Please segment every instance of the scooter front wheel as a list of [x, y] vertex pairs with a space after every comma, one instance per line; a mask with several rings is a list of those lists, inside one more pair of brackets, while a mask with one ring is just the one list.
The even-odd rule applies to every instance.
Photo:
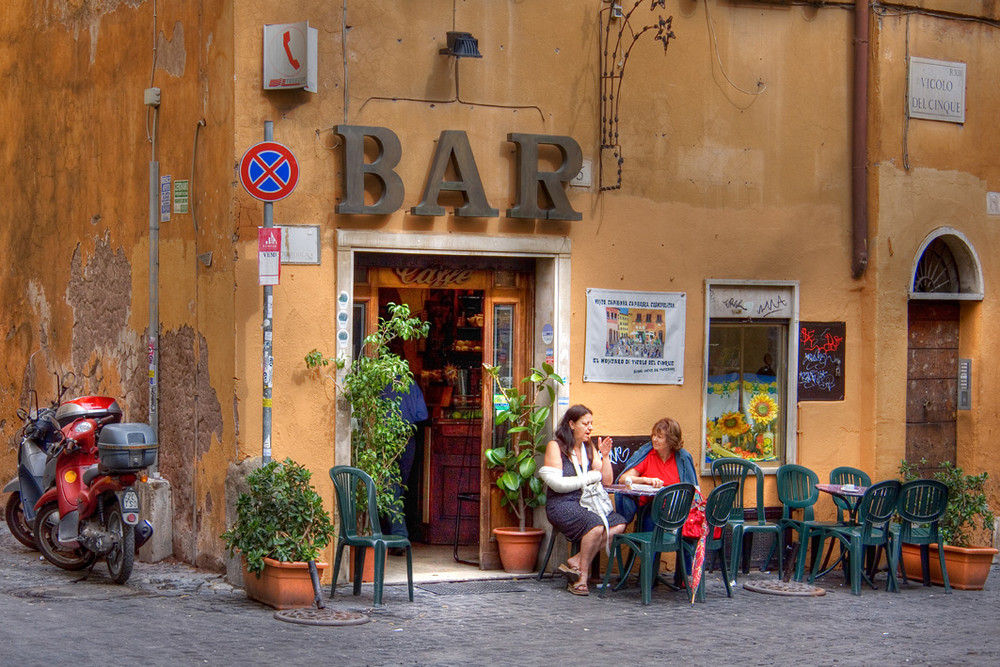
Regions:
[[31, 527], [27, 522], [24, 513], [19, 491], [14, 491], [9, 497], [5, 509], [5, 520], [12, 535], [22, 544], [32, 550], [37, 550], [37, 546], [35, 542]]
[[61, 545], [57, 539], [58, 527], [60, 518], [57, 502], [53, 501], [43, 506], [36, 516], [34, 527], [36, 542], [38, 548], [46, 559], [53, 564], [63, 569], [73, 571], [85, 569], [90, 567], [97, 561], [97, 554], [83, 547], [71, 548]]
[[134, 526], [125, 523], [120, 508], [116, 502], [109, 509], [107, 516], [107, 528], [117, 541], [116, 546], [107, 554], [106, 558], [109, 572], [113, 581], [119, 584], [124, 584], [129, 579], [134, 565], [135, 547], [135, 531]]

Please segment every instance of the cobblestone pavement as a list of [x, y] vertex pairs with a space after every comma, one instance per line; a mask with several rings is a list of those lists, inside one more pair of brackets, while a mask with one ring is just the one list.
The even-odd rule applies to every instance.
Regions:
[[[103, 561], [88, 574], [61, 571], [15, 542], [0, 521], [0, 664], [147, 665], [495, 665], [561, 665], [662, 664], [677, 661], [697, 665], [834, 665], [999, 665], [1000, 657], [1000, 567], [995, 565], [985, 591], [944, 594], [942, 589], [911, 584], [898, 595], [868, 588], [854, 597], [838, 573], [823, 579], [826, 596], [794, 597], [756, 593], [741, 588], [728, 600], [718, 573], [709, 576], [708, 603], [691, 605], [684, 594], [658, 586], [650, 606], [641, 606], [637, 584], [600, 600], [594, 585], [590, 597], [568, 595], [561, 580], [524, 578], [417, 588], [413, 604], [406, 600], [406, 586], [386, 586], [384, 610], [373, 610], [370, 584], [355, 598], [343, 584], [328, 608], [363, 613], [372, 620], [362, 626], [318, 627], [276, 621], [271, 610], [247, 599], [218, 575], [174, 563], [138, 564], [127, 586], [110, 584]], [[753, 572], [746, 580], [753, 582], [775, 579]]]

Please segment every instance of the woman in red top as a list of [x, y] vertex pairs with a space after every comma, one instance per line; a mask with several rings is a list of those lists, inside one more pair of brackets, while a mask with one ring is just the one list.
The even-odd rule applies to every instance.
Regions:
[[[678, 454], [684, 451], [681, 427], [677, 421], [669, 417], [658, 420], [651, 431], [652, 451], [638, 463], [626, 470], [619, 476], [619, 480], [627, 485], [636, 484], [645, 484], [658, 488], [681, 482], [682, 478], [679, 467]], [[652, 531], [652, 519], [649, 513], [639, 513], [649, 525], [644, 525], [638, 528], [644, 531]], [[638, 504], [640, 508], [650, 502], [651, 496], [638, 497]], [[683, 464], [685, 468], [694, 466], [685, 460]], [[691, 470], [684, 478], [694, 477]]]

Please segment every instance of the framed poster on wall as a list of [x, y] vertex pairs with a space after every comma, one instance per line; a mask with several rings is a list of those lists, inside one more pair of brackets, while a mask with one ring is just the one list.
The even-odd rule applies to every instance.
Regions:
[[686, 297], [685, 293], [666, 293], [587, 289], [586, 357], [583, 378], [585, 382], [608, 382], [638, 384], [683, 384], [683, 373]]

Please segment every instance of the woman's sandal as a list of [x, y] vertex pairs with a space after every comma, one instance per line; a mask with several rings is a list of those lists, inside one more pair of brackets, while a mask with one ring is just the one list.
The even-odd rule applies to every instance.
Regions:
[[567, 563], [563, 563], [558, 566], [557, 571], [561, 574], [571, 583], [577, 582], [581, 577], [581, 573], [579, 569], [574, 568]]
[[575, 583], [570, 582], [567, 587], [567, 589], [571, 594], [579, 596], [589, 596], [589, 591], [586, 581], [580, 581]]

